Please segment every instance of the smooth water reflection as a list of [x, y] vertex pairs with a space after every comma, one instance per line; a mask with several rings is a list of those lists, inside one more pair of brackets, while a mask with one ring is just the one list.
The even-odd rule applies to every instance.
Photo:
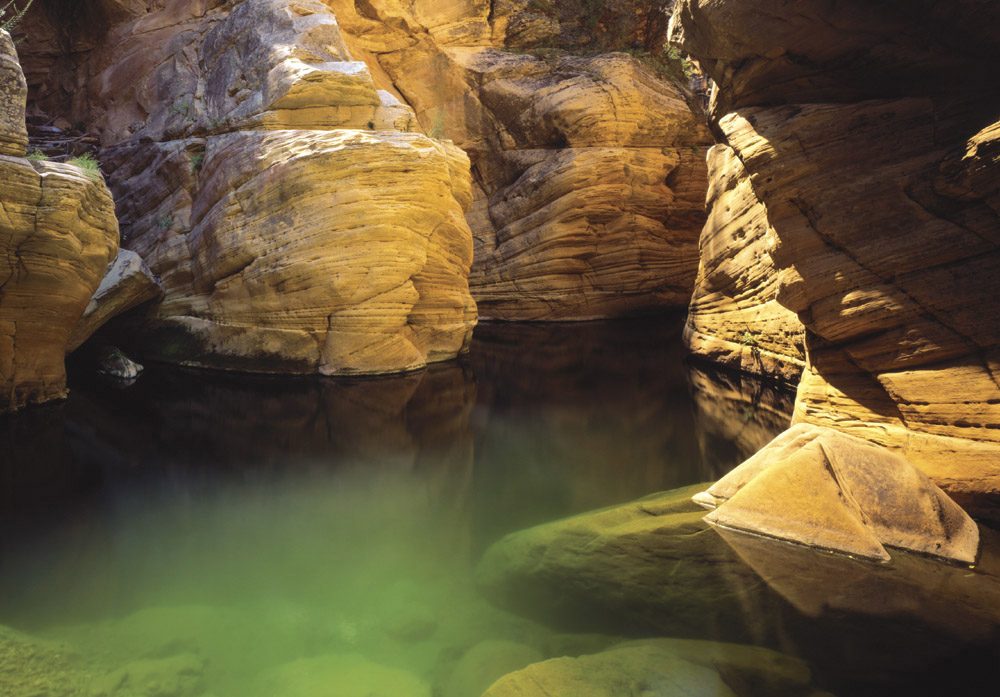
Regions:
[[[792, 396], [748, 380], [685, 365], [677, 317], [602, 323], [480, 326], [468, 358], [403, 377], [357, 380], [283, 379], [206, 373], [153, 366], [128, 390], [99, 382], [77, 382], [69, 402], [0, 422], [0, 530], [0, 624], [67, 644], [71, 661], [44, 669], [50, 695], [160, 695], [174, 697], [373, 695], [475, 697], [499, 675], [544, 658], [597, 652], [626, 637], [662, 634], [754, 643], [800, 652], [822, 672], [831, 670], [808, 640], [817, 601], [760, 554], [732, 548], [710, 530], [691, 554], [684, 572], [665, 579], [662, 567], [635, 565], [656, 586], [672, 585], [669, 608], [649, 603], [636, 615], [619, 609], [601, 620], [586, 597], [575, 628], [562, 627], [543, 613], [493, 605], [475, 586], [475, 569], [486, 550], [505, 535], [534, 525], [718, 477], [787, 426]], [[682, 608], [691, 621], [683, 628], [664, 619]], [[723, 588], [736, 604], [719, 603], [710, 588]], [[0, 681], [4, 674], [4, 633], [0, 630]], [[798, 638], [784, 644], [775, 637], [785, 630]], [[88, 684], [87, 691], [58, 690], [69, 684]], [[837, 612], [866, 614], [854, 604]], [[803, 619], [774, 624], [773, 616]]]

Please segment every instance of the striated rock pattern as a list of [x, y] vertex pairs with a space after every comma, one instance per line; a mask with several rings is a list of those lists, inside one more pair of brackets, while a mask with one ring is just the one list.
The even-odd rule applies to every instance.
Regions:
[[66, 394], [64, 360], [73, 330], [118, 248], [118, 228], [111, 197], [99, 174], [85, 172], [77, 166], [25, 159], [24, 114], [25, 87], [12, 42], [7, 32], [0, 32], [0, 114], [0, 178], [4, 183], [0, 198], [0, 413], [62, 397]]
[[[138, 355], [187, 365], [262, 372], [344, 374], [400, 372], [453, 357], [466, 348], [477, 315], [467, 282], [473, 243], [463, 210], [472, 202], [467, 157], [456, 147], [414, 132], [413, 111], [376, 86], [365, 64], [351, 58], [329, 6], [319, 1], [246, 0], [242, 2], [165, 2], [126, 12], [91, 49], [78, 55], [71, 103], [60, 103], [60, 86], [42, 70], [54, 60], [41, 40], [26, 61], [37, 108], [67, 109], [101, 134], [102, 154], [117, 201], [125, 247], [138, 253], [163, 283], [164, 300], [131, 324]], [[49, 37], [65, 29], [51, 13], [36, 12], [28, 30]]]
[[121, 249], [111, 265], [84, 311], [83, 315], [73, 331], [67, 349], [71, 351], [75, 350], [111, 319], [147, 302], [162, 297], [163, 291], [159, 281], [152, 273], [139, 255], [129, 250]]
[[971, 510], [990, 517], [1000, 513], [1000, 318], [994, 306], [1000, 282], [1000, 232], [997, 143], [1000, 95], [990, 71], [998, 63], [1000, 8], [975, 2], [877, 3], [804, 3], [789, 17], [785, 3], [769, 0], [744, 3], [683, 0], [674, 9], [674, 40], [697, 59], [716, 83], [711, 112], [722, 141], [713, 169], [713, 208], [703, 238], [702, 283], [696, 293], [689, 330], [692, 346], [706, 355], [748, 368], [730, 321], [748, 322], [764, 364], [800, 358], [787, 348], [796, 331], [787, 314], [773, 306], [773, 298], [804, 324], [807, 365], [799, 386], [794, 420], [831, 427], [895, 449]]
[[709, 183], [707, 202], [708, 216], [699, 245], [700, 253], [699, 269], [685, 331], [685, 342], [695, 355], [725, 367], [791, 384], [797, 383], [804, 365], [804, 327], [795, 314], [778, 302], [779, 280], [770, 254], [775, 238], [767, 216], [767, 209], [757, 198], [742, 162], [728, 145], [720, 144], [710, 148], [707, 156]]
[[885, 545], [969, 563], [976, 561], [979, 544], [979, 530], [966, 513], [927, 478], [903, 458], [882, 448], [831, 429], [800, 423], [783, 433], [745, 462], [692, 500], [713, 510], [705, 519], [712, 524], [883, 561], [890, 559]]
[[352, 50], [372, 67], [377, 82], [412, 105], [422, 128], [431, 134], [450, 137], [471, 156], [475, 200], [468, 216], [475, 238], [475, 258], [470, 282], [483, 318], [513, 320], [585, 319], [634, 313], [687, 304], [693, 283], [706, 182], [704, 153], [711, 140], [703, 119], [692, 112], [683, 89], [629, 54], [599, 52], [656, 44], [663, 31], [641, 18], [665, 18], [659, 7], [637, 16], [634, 10], [609, 10], [603, 24], [582, 28], [580, 17], [588, 15], [581, 3], [452, 2], [373, 0], [363, 3], [331, 0]]

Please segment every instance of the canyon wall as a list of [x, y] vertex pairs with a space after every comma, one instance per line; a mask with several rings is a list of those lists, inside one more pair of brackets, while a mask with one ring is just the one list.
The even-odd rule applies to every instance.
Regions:
[[26, 157], [25, 105], [27, 89], [12, 40], [5, 31], [0, 31], [0, 180], [4, 181], [0, 194], [0, 413], [62, 397], [67, 392], [64, 359], [72, 332], [118, 249], [118, 227], [110, 194], [100, 175], [71, 164], [57, 164]]
[[412, 110], [376, 87], [365, 63], [352, 60], [330, 7], [316, 0], [291, 3], [275, 0], [76, 4], [50, 0], [37, 2], [22, 28], [29, 41], [21, 52], [32, 94], [30, 117], [53, 116], [82, 124], [100, 139], [100, 157], [116, 199], [124, 246], [138, 253], [162, 282], [165, 297], [123, 332], [140, 356], [190, 365], [248, 371], [338, 374], [400, 372], [456, 356], [466, 348], [477, 316], [467, 279], [472, 259], [472, 237], [463, 212], [472, 201], [467, 156], [454, 145], [416, 133]]
[[451, 139], [471, 157], [474, 202], [467, 216], [476, 241], [470, 284], [483, 318], [513, 320], [585, 319], [637, 313], [686, 304], [693, 284], [706, 181], [703, 152], [712, 141], [701, 116], [692, 112], [681, 76], [672, 78], [657, 70], [666, 27], [664, 3], [608, 3], [600, 10], [585, 2], [482, 1], [329, 0], [353, 54], [371, 67], [376, 83], [412, 106], [423, 131]]
[[[675, 6], [672, 40], [697, 59], [716, 84], [711, 103], [712, 124], [721, 142], [712, 152], [711, 212], [702, 239], [702, 268], [687, 331], [692, 348], [705, 355], [753, 371], [791, 373], [803, 362], [797, 339], [804, 334], [805, 370], [798, 388], [794, 421], [828, 426], [898, 450], [968, 508], [989, 517], [1000, 513], [1000, 316], [995, 305], [1000, 283], [1000, 89], [993, 73], [1000, 62], [1000, 7], [980, 2], [796, 3], [794, 14], [781, 0], [732, 1], [684, 0]], [[745, 360], [749, 347], [762, 363]]]

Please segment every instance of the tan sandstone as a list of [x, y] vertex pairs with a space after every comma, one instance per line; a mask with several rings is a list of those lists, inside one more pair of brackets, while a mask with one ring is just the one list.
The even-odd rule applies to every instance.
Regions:
[[18, 68], [13, 44], [7, 32], [0, 32], [0, 65], [3, 71], [0, 142], [4, 143], [0, 161], [0, 178], [4, 182], [0, 200], [0, 307], [0, 412], [12, 411], [25, 406], [63, 397], [66, 393], [64, 360], [71, 334], [118, 247], [118, 228], [111, 197], [100, 175], [87, 172], [72, 165], [29, 160], [24, 157], [24, 80]]
[[391, 93], [378, 89], [366, 64], [352, 57], [329, 5], [317, 0], [289, 3], [278, 0], [176, 2], [172, 0], [117, 13], [104, 25], [83, 9], [81, 17], [94, 25], [94, 41], [81, 40], [71, 65], [57, 71], [46, 39], [61, 31], [45, 13], [33, 12], [26, 26], [39, 37], [25, 57], [35, 107], [83, 120], [101, 137], [101, 154], [118, 207], [125, 247], [139, 254], [163, 284], [164, 299], [129, 318], [128, 347], [140, 356], [197, 366], [249, 371], [339, 374], [400, 372], [454, 357], [466, 348], [477, 316], [467, 281], [472, 259], [472, 237], [463, 213], [472, 200], [468, 158], [454, 145], [416, 133], [414, 112]]
[[[783, 3], [769, 0], [742, 3], [687, 0], [676, 4], [673, 39], [717, 81], [711, 112], [723, 141], [716, 156], [731, 163], [713, 168], [712, 191], [733, 191], [733, 197], [716, 194], [703, 238], [703, 271], [689, 326], [692, 347], [711, 358], [763, 373], [771, 362], [790, 363], [787, 338], [796, 335], [787, 309], [804, 325], [807, 363], [799, 388], [794, 420], [837, 429], [898, 451], [973, 513], [996, 517], [1000, 502], [1000, 319], [994, 304], [1000, 281], [1000, 220], [998, 216], [997, 99], [989, 66], [997, 64], [999, 9], [970, 2], [932, 2], [915, 12], [894, 4], [807, 2], [789, 19]], [[759, 368], [746, 360], [730, 317], [746, 324], [763, 362]], [[939, 47], [955, 37], [955, 51]]]

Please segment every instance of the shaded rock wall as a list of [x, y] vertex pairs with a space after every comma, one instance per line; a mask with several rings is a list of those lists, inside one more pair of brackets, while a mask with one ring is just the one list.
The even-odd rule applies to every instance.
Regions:
[[0, 198], [0, 413], [66, 396], [64, 359], [70, 339], [70, 335], [118, 248], [118, 228], [111, 196], [99, 174], [89, 173], [75, 166], [26, 159], [27, 140], [24, 117], [26, 85], [10, 35], [0, 31], [0, 178], [4, 182]]
[[695, 349], [747, 367], [733, 343], [741, 328], [728, 326], [728, 317], [754, 319], [762, 355], [801, 360], [790, 348], [795, 324], [772, 300], [794, 313], [805, 328], [807, 366], [799, 387], [794, 419], [829, 426], [899, 450], [963, 503], [995, 516], [1000, 498], [1000, 317], [993, 306], [1000, 284], [1000, 233], [996, 118], [1000, 110], [1000, 90], [991, 72], [998, 63], [1000, 10], [993, 4], [972, 2], [800, 3], [790, 15], [786, 3], [769, 0], [748, 3], [689, 0], [676, 4], [673, 40], [696, 58], [716, 83], [711, 112], [721, 145], [715, 156], [730, 163], [714, 169], [713, 191], [732, 191], [731, 202], [717, 193], [703, 240], [702, 282], [696, 295], [688, 333]]
[[[388, 93], [377, 89], [364, 63], [352, 60], [331, 10], [319, 0], [291, 3], [280, 0], [154, 2], [145, 7], [110, 2], [101, 12], [51, 0], [39, 4], [23, 27], [32, 40], [25, 55], [34, 108], [85, 122], [101, 138], [101, 158], [116, 196], [125, 247], [139, 253], [163, 283], [165, 300], [133, 325], [134, 348], [147, 357], [191, 365], [250, 371], [335, 374], [399, 372], [455, 356], [466, 348], [476, 315], [467, 280], [473, 244], [463, 211], [471, 202], [467, 157], [456, 147], [413, 132], [413, 112]], [[70, 20], [95, 29], [86, 40], [67, 33]]]

